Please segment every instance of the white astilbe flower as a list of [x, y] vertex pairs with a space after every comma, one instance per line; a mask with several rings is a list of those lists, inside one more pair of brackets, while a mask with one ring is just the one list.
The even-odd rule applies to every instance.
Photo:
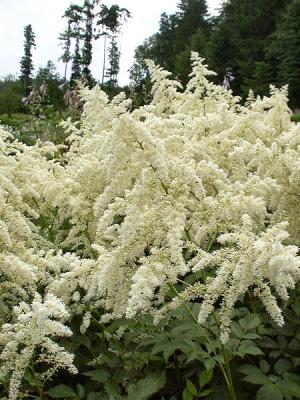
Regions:
[[[286, 224], [282, 223], [266, 230], [258, 236], [253, 233], [249, 216], [244, 214], [242, 226], [234, 232], [223, 234], [218, 237], [218, 242], [228, 248], [214, 251], [207, 259], [208, 264], [214, 263], [214, 257], [218, 264], [215, 277], [208, 280], [198, 318], [199, 323], [204, 323], [207, 318], [214, 308], [214, 303], [222, 297], [221, 314], [221, 338], [224, 342], [228, 340], [230, 324], [230, 318], [235, 304], [241, 295], [246, 293], [248, 289], [254, 289], [254, 293], [260, 298], [273, 320], [281, 327], [284, 323], [281, 311], [275, 297], [285, 300], [288, 298], [288, 289], [293, 289], [300, 276], [300, 260], [297, 256], [297, 246], [285, 246], [281, 243], [289, 236], [285, 230]], [[197, 265], [195, 269], [200, 269]]]
[[71, 330], [63, 324], [68, 316], [68, 314], [62, 302], [57, 298], [51, 294], [47, 295], [43, 302], [40, 295], [36, 294], [34, 299], [30, 305], [23, 302], [18, 306], [15, 306], [13, 312], [13, 322], [2, 325], [0, 333], [0, 347], [1, 351], [0, 356], [1, 363], [0, 372], [0, 382], [11, 372], [9, 399], [12, 400], [17, 399], [20, 388], [23, 375], [31, 360], [35, 357], [35, 361], [43, 361], [47, 363], [51, 366], [53, 372], [58, 369], [62, 368], [66, 369], [71, 373], [76, 373], [77, 371], [73, 363], [74, 356], [66, 351], [60, 346], [52, 340], [52, 337], [67, 337], [72, 335]]
[[[248, 106], [239, 106], [239, 99], [229, 91], [207, 80], [212, 73], [197, 54], [192, 53], [193, 68], [190, 82], [184, 92], [176, 81], [172, 81], [169, 73], [148, 62], [154, 84], [152, 103], [130, 113], [126, 111], [128, 105], [121, 95], [110, 104], [108, 98], [97, 88], [91, 91], [84, 89], [81, 94], [85, 100], [84, 112], [81, 123], [69, 128], [73, 133], [71, 148], [66, 157], [66, 165], [55, 181], [61, 189], [53, 202], [59, 209], [58, 222], [62, 217], [69, 220], [72, 226], [60, 245], [76, 250], [78, 256], [90, 258], [76, 263], [51, 284], [51, 290], [58, 295], [75, 311], [74, 293], [80, 285], [84, 292], [77, 305], [78, 313], [82, 304], [107, 309], [103, 320], [124, 315], [133, 316], [140, 311], [150, 312], [164, 306], [164, 297], [168, 287], [176, 282], [177, 278], [202, 269], [214, 276], [207, 279], [201, 322], [214, 307], [215, 299], [223, 298], [224, 309], [222, 324], [225, 341], [233, 305], [239, 296], [249, 289], [254, 290], [266, 306], [271, 303], [271, 296], [286, 298], [287, 292], [298, 281], [296, 248], [282, 244], [274, 249], [267, 274], [261, 276], [261, 284], [270, 287], [269, 298], [266, 289], [250, 280], [250, 262], [243, 253], [245, 245], [240, 246], [241, 235], [246, 235], [251, 250], [247, 250], [252, 265], [256, 265], [267, 250], [267, 246], [260, 252], [253, 250], [255, 238], [261, 238], [283, 221], [288, 221], [286, 242], [291, 245], [299, 243], [299, 208], [295, 203], [298, 195], [299, 153], [299, 131], [290, 120], [285, 88], [279, 90], [272, 88], [270, 97], [250, 99]], [[279, 287], [274, 281], [272, 271], [277, 269], [286, 273], [286, 265], [293, 259], [293, 270]], [[238, 259], [240, 279], [235, 282], [231, 279], [238, 272], [231, 260], [233, 255]], [[250, 216], [251, 228], [244, 224], [245, 233], [239, 228], [244, 214]], [[234, 233], [240, 237], [229, 246], [225, 238]], [[218, 239], [220, 249], [212, 255], [210, 247]], [[189, 259], [183, 255], [192, 246], [193, 257]], [[280, 318], [269, 308], [269, 312], [276, 321], [282, 323]], [[271, 233], [266, 240], [272, 241]], [[208, 297], [211, 290], [214, 297]]]
[[[276, 89], [271, 87], [270, 96], [255, 98], [251, 92], [245, 106], [228, 90], [209, 81], [212, 74], [198, 53], [192, 53], [192, 71], [190, 81], [185, 89], [160, 67], [148, 62], [153, 84], [152, 101], [147, 105], [130, 111], [130, 102], [122, 93], [111, 101], [100, 88], [81, 88], [83, 111], [80, 121], [65, 120], [62, 124], [68, 134], [68, 145], [59, 149], [50, 143], [38, 143], [30, 147], [15, 141], [11, 135], [0, 128], [0, 324], [11, 333], [4, 345], [6, 357], [2, 363], [4, 370], [14, 371], [13, 381], [20, 382], [22, 370], [32, 355], [32, 344], [21, 348], [16, 359], [13, 347], [9, 350], [9, 340], [17, 344], [16, 322], [9, 326], [13, 306], [19, 305], [27, 316], [33, 312], [30, 299], [41, 290], [64, 304], [71, 318], [81, 314], [81, 332], [87, 331], [94, 310], [103, 310], [102, 321], [126, 316], [132, 317], [141, 312], [155, 314], [156, 318], [165, 315], [184, 302], [198, 298], [202, 301], [198, 322], [203, 323], [211, 312], [219, 306], [221, 319], [221, 339], [227, 341], [230, 329], [230, 321], [234, 305], [248, 290], [259, 298], [275, 322], [282, 326], [283, 320], [279, 299], [285, 300], [299, 279], [300, 211], [300, 126], [290, 121], [290, 111], [287, 104], [287, 88]], [[176, 282], [188, 274], [202, 277], [167, 304], [166, 297]], [[44, 345], [49, 362], [63, 354], [45, 333]], [[51, 302], [45, 301], [42, 307], [51, 309]], [[57, 358], [57, 364], [62, 365], [62, 358]]]

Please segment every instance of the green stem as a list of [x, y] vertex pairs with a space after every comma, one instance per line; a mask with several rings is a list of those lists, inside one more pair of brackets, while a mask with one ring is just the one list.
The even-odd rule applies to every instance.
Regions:
[[206, 251], [209, 252], [211, 248], [211, 246], [212, 246], [216, 239], [217, 234], [215, 234], [212, 236]]
[[[229, 389], [232, 400], [237, 400], [237, 399], [234, 388], [233, 381], [232, 377], [231, 370], [227, 353], [226, 349], [223, 343], [220, 340], [221, 349], [223, 356], [225, 364], [225, 369], [229, 384], [228, 389]], [[215, 311], [213, 311], [213, 317], [217, 326], [219, 326], [219, 322], [217, 317]]]
[[[183, 304], [195, 322], [197, 327], [201, 332], [203, 336], [204, 336], [212, 350], [216, 358], [217, 354], [211, 341], [209, 337], [201, 325], [200, 326], [196, 317], [188, 305], [184, 302]], [[220, 361], [217, 361], [218, 364], [222, 372], [227, 385], [229, 391], [231, 395], [232, 400], [237, 400], [234, 392], [232, 384], [228, 376], [228, 371], [225, 370], [224, 367]], [[169, 284], [170, 286], [174, 291], [179, 298], [180, 294], [174, 286], [174, 285]], [[225, 365], [226, 367], [226, 360], [224, 356]], [[231, 376], [231, 373], [229, 369], [230, 374]], [[232, 383], [232, 378], [231, 377], [231, 381]]]
[[42, 400], [44, 399], [43, 392], [42, 388], [41, 387], [35, 372], [33, 367], [29, 367], [33, 375], [33, 378], [36, 385], [36, 389], [37, 389], [39, 395], [39, 399]]
[[231, 370], [228, 357], [227, 352], [223, 344], [224, 343], [221, 343], [221, 347], [223, 355], [225, 362], [225, 367], [229, 381], [230, 385], [230, 390], [231, 396], [233, 400], [237, 400], [237, 399], [234, 388], [232, 376]]

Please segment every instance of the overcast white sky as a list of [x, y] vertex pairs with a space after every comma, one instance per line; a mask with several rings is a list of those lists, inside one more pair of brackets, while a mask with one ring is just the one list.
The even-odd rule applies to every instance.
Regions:
[[[57, 66], [58, 71], [63, 75], [63, 64], [58, 59], [62, 51], [58, 45], [58, 35], [64, 30], [65, 22], [61, 17], [68, 6], [72, 3], [82, 4], [84, 0], [0, 0], [0, 77], [10, 74], [19, 74], [19, 61], [23, 54], [23, 30], [24, 26], [31, 24], [36, 35], [36, 47], [33, 58], [35, 68], [45, 65], [48, 60], [52, 60]], [[122, 84], [128, 83], [128, 71], [133, 61], [134, 50], [144, 39], [157, 31], [161, 12], [174, 13], [179, 0], [102, 0], [105, 5], [117, 4], [128, 9], [133, 17], [124, 25], [121, 40], [121, 69], [118, 81]], [[94, 46], [93, 53], [92, 71], [96, 79], [100, 79], [102, 64], [102, 44], [99, 40]], [[222, 0], [208, 0], [209, 12], [215, 15]]]

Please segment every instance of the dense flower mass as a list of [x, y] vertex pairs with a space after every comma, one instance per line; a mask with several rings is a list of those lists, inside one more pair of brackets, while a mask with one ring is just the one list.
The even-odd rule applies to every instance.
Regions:
[[[103, 309], [102, 321], [123, 316], [132, 317], [141, 312], [154, 313], [156, 320], [185, 300], [200, 298], [199, 323], [204, 323], [218, 303], [220, 308], [221, 338], [225, 343], [230, 333], [230, 322], [235, 303], [248, 291], [259, 298], [275, 322], [280, 325], [284, 323], [278, 299], [286, 299], [300, 277], [300, 259], [297, 254], [300, 241], [300, 126], [290, 121], [286, 88], [278, 89], [271, 87], [270, 97], [256, 99], [251, 92], [245, 106], [228, 90], [209, 81], [207, 77], [212, 74], [198, 54], [192, 53], [193, 69], [190, 81], [185, 90], [162, 69], [148, 62], [153, 82], [153, 99], [149, 105], [130, 111], [130, 101], [121, 93], [110, 102], [98, 86], [91, 90], [83, 87], [81, 93], [84, 106], [81, 122], [64, 121], [63, 126], [69, 134], [69, 145], [64, 148], [55, 147], [52, 143], [39, 143], [31, 147], [18, 143], [5, 131], [0, 131], [0, 202], [1, 208], [0, 231], [0, 301], [2, 330], [0, 336], [2, 372], [13, 371], [11, 398], [15, 398], [24, 369], [37, 347], [44, 349], [46, 360], [75, 372], [71, 355], [54, 343], [47, 335], [68, 336], [72, 333], [67, 326], [67, 319], [82, 314], [81, 332], [87, 330], [93, 309]], [[194, 273], [196, 282], [168, 303], [170, 289], [178, 280]], [[26, 335], [34, 323], [35, 334], [32, 342]], [[23, 346], [22, 352], [15, 356], [19, 343]], [[46, 293], [44, 303], [40, 293]]]

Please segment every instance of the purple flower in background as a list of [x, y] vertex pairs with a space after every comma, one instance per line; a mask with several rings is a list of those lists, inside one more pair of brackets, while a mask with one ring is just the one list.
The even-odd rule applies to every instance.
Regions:
[[223, 87], [227, 89], [228, 91], [230, 88], [230, 82], [232, 82], [235, 78], [232, 74], [232, 72], [230, 68], [227, 68], [225, 74], [223, 82]]

